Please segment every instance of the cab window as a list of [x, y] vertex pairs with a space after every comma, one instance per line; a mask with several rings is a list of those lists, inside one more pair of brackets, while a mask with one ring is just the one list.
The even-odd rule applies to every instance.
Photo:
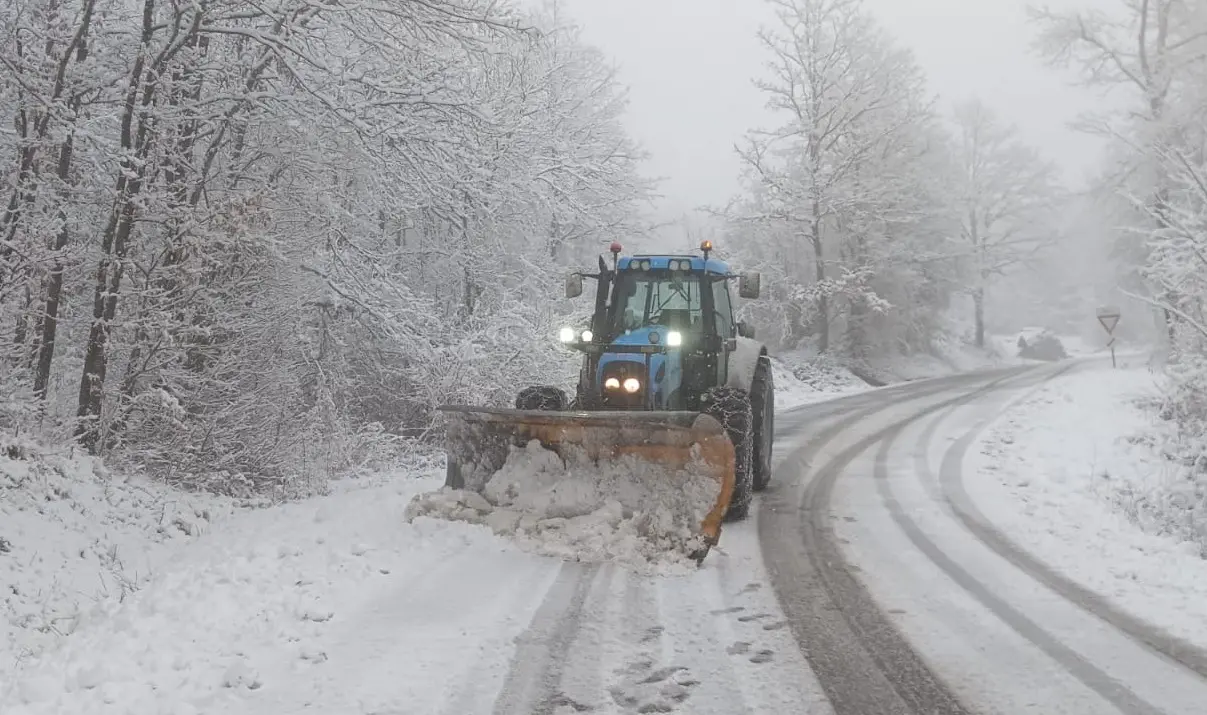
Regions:
[[702, 284], [698, 276], [690, 273], [662, 271], [624, 271], [618, 279], [614, 295], [611, 320], [614, 335], [651, 326], [663, 326], [684, 332], [702, 332], [702, 307], [701, 294]]
[[734, 336], [733, 329], [732, 312], [728, 287], [728, 281], [722, 278], [712, 281], [715, 326], [718, 336], [727, 339]]

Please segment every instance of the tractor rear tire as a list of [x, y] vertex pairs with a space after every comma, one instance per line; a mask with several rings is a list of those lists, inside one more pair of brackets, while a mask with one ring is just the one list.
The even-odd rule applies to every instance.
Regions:
[[750, 396], [745, 390], [723, 386], [709, 389], [701, 398], [702, 412], [716, 419], [725, 430], [735, 449], [735, 468], [734, 491], [724, 521], [740, 521], [747, 517], [753, 494], [753, 417]]
[[564, 390], [553, 386], [531, 386], [523, 389], [518, 394], [515, 401], [515, 408], [519, 410], [538, 411], [565, 411], [569, 405], [569, 400]]
[[755, 492], [765, 491], [772, 478], [772, 456], [774, 436], [774, 383], [769, 359], [761, 358], [757, 367], [751, 390], [751, 402], [754, 419], [753, 444], [753, 476], [752, 485]]

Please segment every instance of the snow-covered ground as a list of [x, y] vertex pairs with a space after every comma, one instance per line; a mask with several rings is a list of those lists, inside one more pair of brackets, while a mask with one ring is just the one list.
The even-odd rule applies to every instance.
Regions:
[[[543, 679], [512, 681], [534, 667], [559, 673], [566, 703], [590, 703], [601, 712], [662, 712], [691, 698], [690, 713], [734, 713], [735, 699], [775, 713], [790, 703], [821, 702], [816, 686], [799, 677], [807, 669], [782, 623], [760, 564], [754, 523], [735, 525], [724, 546], [701, 567], [643, 574], [616, 563], [590, 564], [536, 554], [532, 544], [495, 535], [490, 526], [407, 515], [415, 496], [440, 487], [443, 471], [431, 468], [336, 483], [331, 494], [265, 509], [229, 509], [220, 528], [202, 529], [198, 537], [164, 546], [152, 575], [120, 598], [107, 598], [76, 618], [74, 634], [6, 669], [0, 684], [0, 709], [5, 715], [131, 713], [449, 712], [486, 712], [499, 697], [515, 712], [529, 712], [528, 687]], [[565, 607], [578, 613], [570, 650], [558, 656], [563, 619], [544, 612]], [[523, 660], [530, 649], [545, 664]], [[516, 653], [521, 673], [509, 671]]]
[[[986, 335], [986, 348], [979, 348], [959, 340], [949, 339], [938, 341], [934, 353], [920, 353], [906, 356], [900, 355], [871, 362], [861, 374], [885, 384], [939, 377], [956, 373], [1004, 367], [1032, 362], [1018, 357], [1017, 334], [1009, 335]], [[777, 397], [777, 408], [784, 409], [823, 401], [868, 390], [876, 387], [839, 361], [802, 352], [790, 352], [774, 356], [772, 360]], [[1070, 356], [1086, 355], [1093, 352], [1085, 342], [1074, 337], [1060, 336]]]
[[1159, 377], [1145, 368], [1143, 358], [1127, 355], [1122, 360], [1123, 369], [1112, 370], [1108, 361], [1060, 377], [1014, 404], [986, 431], [965, 466], [968, 492], [981, 512], [1014, 541], [1059, 572], [1141, 619], [1207, 648], [1207, 562], [1203, 557], [1204, 534], [1195, 532], [1192, 506], [1202, 501], [1180, 465], [1163, 458], [1157, 446], [1169, 429], [1143, 401], [1156, 395]]
[[778, 410], [785, 410], [802, 405], [815, 403], [871, 389], [871, 385], [852, 374], [850, 370], [832, 361], [789, 354], [772, 358], [773, 378], [776, 389], [776, 406]]
[[[482, 527], [426, 520], [406, 525], [403, 511], [416, 492], [437, 487], [443, 475], [430, 470], [426, 476], [402, 473], [340, 483], [331, 495], [270, 508], [238, 511], [221, 526], [186, 543], [166, 544], [157, 550], [159, 571], [119, 598], [106, 598], [72, 617], [74, 633], [40, 655], [26, 655], [15, 670], [9, 654], [0, 695], [0, 713], [93, 713], [223, 712], [237, 708], [249, 692], [282, 684], [274, 669], [295, 670], [316, 667], [328, 657], [317, 643], [325, 629], [354, 615], [372, 612], [370, 600], [392, 589], [422, 591], [424, 581], [440, 570], [465, 569], [468, 597], [477, 598], [486, 585], [478, 581], [500, 568], [532, 570], [537, 559], [497, 539]], [[30, 545], [23, 553], [76, 548], [66, 530]], [[499, 614], [499, 623], [477, 624], [493, 633], [522, 628], [524, 613]], [[396, 636], [415, 639], [414, 650], [423, 650], [422, 627]], [[19, 567], [12, 577], [27, 582], [38, 574]], [[438, 620], [438, 612], [415, 612], [417, 621]], [[141, 504], [113, 510], [114, 515], [137, 513]], [[19, 541], [35, 532], [26, 528], [14, 536], [14, 554]], [[56, 567], [64, 573], [83, 573], [60, 562]], [[118, 485], [109, 491], [129, 495], [130, 489]], [[79, 489], [80, 480], [71, 480], [68, 488]], [[159, 540], [144, 536], [144, 547]]]
[[232, 501], [207, 495], [186, 494], [157, 483], [108, 473], [96, 460], [67, 452], [49, 453], [24, 442], [0, 450], [0, 662], [0, 684], [11, 685], [15, 668], [101, 615], [109, 605], [122, 601], [147, 583], [177, 550], [235, 511]]

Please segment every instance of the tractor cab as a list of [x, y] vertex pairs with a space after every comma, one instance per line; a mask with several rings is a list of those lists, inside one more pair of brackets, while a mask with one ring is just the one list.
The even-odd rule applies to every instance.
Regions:
[[710, 257], [712, 243], [702, 243], [702, 255], [644, 255], [622, 256], [620, 244], [612, 244], [612, 267], [601, 258], [597, 274], [574, 273], [567, 279], [567, 298], [582, 294], [582, 277], [597, 279], [596, 304], [589, 330], [562, 329], [561, 340], [567, 346], [585, 353], [576, 402], [580, 409], [698, 410], [699, 396], [712, 387], [726, 384], [730, 354], [736, 350], [738, 337], [753, 337], [752, 331], [735, 321], [730, 282], [739, 281], [739, 297], [757, 298], [759, 290], [759, 274], [732, 274], [726, 262]]

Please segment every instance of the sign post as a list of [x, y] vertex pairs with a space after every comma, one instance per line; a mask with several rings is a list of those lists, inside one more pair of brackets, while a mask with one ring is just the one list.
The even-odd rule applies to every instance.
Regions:
[[1108, 346], [1110, 347], [1112, 360], [1112, 367], [1117, 368], [1115, 345], [1116, 340], [1113, 334], [1121, 316], [1120, 308], [1113, 306], [1102, 306], [1097, 311], [1097, 319], [1109, 336]]

